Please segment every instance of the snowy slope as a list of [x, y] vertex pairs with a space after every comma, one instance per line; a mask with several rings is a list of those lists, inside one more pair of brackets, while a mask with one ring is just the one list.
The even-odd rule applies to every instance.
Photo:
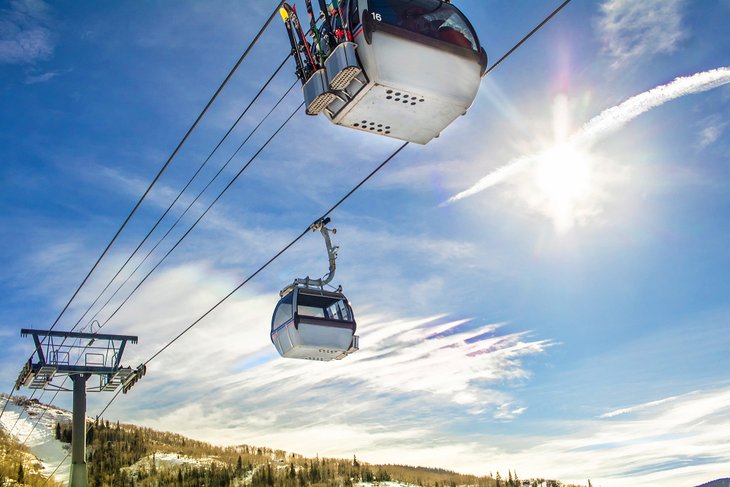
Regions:
[[150, 470], [154, 461], [155, 467], [159, 469], [172, 468], [185, 465], [194, 466], [208, 466], [214, 463], [224, 465], [226, 464], [214, 458], [209, 457], [201, 458], [194, 458], [182, 455], [171, 453], [162, 453], [158, 452], [154, 454], [146, 456], [130, 467], [126, 467], [122, 469], [127, 471], [133, 476], [141, 469]]
[[390, 481], [385, 482], [357, 482], [353, 484], [353, 487], [418, 487], [418, 486], [410, 484], [398, 482]]
[[[68, 454], [68, 446], [55, 439], [55, 424], [59, 421], [64, 422], [72, 420], [71, 412], [30, 403], [25, 409], [11, 400], [0, 420], [1, 426], [20, 442], [25, 444], [39, 460], [43, 466], [42, 475], [47, 476], [51, 475], [58, 465], [63, 462], [54, 475], [54, 480], [66, 483], [69, 477], [71, 460]], [[5, 406], [6, 399], [0, 396], [0, 409]]]

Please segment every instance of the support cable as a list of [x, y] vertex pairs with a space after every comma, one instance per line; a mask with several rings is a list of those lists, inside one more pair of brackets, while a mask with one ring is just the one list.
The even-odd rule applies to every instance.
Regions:
[[[272, 81], [279, 73], [286, 63], [289, 57], [288, 54], [284, 60], [238, 117], [193, 175], [189, 179], [186, 184], [142, 240], [95, 299], [78, 320], [71, 330], [74, 331], [126, 267], [147, 241], [183, 195], [205, 167], [224, 142], [263, 93]], [[89, 321], [93, 322], [99, 311]], [[91, 325], [88, 323], [83, 329]]]
[[[253, 161], [303, 106], [303, 104], [299, 106], [237, 174], [233, 179], [189, 229], [148, 273], [119, 306], [94, 332], [95, 335], [104, 327], [142, 285], [190, 233], [212, 207], [232, 185], [236, 180], [248, 167]], [[123, 287], [140, 267], [177, 225], [202, 195], [207, 190], [253, 135], [291, 92], [298, 82], [297, 80], [280, 98], [267, 114], [249, 134], [214, 177], [187, 207], [174, 224], [149, 252], [133, 272], [114, 293], [111, 298]], [[24, 446], [56, 398], [61, 389], [57, 389], [47, 406], [36, 421], [24, 441]], [[60, 386], [62, 388], [68, 379], [66, 376]], [[20, 416], [16, 420], [13, 430], [19, 421]], [[79, 355], [76, 364], [81, 359]], [[81, 353], [86, 350], [85, 346]], [[108, 304], [109, 300], [104, 305]]]
[[[199, 323], [245, 285], [306, 235], [310, 230], [310, 225], [307, 228], [240, 284], [181, 332], [147, 360], [143, 363], [147, 365], [158, 356], [178, 340], [191, 329]], [[351, 196], [404, 149], [410, 142], [405, 142], [350, 191], [322, 215], [321, 219], [326, 218]], [[505, 60], [530, 38], [533, 34], [539, 30], [572, 0], [567, 0], [554, 11], [516, 45], [505, 54], [490, 70], [490, 71]]]
[[[22, 417], [25, 411], [24, 407], [18, 415], [18, 416], [15, 421], [11, 428], [7, 431], [8, 435], [10, 435], [17, 425]], [[40, 395], [38, 399], [39, 403], [40, 403], [42, 399], [45, 392], [45, 390], [43, 390]], [[34, 389], [29, 400], [32, 400], [36, 392]], [[51, 400], [51, 402], [55, 399], [55, 395]], [[34, 426], [31, 430], [31, 433], [34, 428]], [[14, 387], [13, 390], [15, 390]], [[8, 401], [9, 403], [9, 398]]]
[[[227, 300], [240, 289], [272, 263], [308, 233], [311, 231], [311, 226], [307, 226], [307, 228], [278, 252], [270, 259], [242, 282], [228, 294], [169, 342], [145, 362], [144, 365], [148, 364], [168, 348], [186, 333]], [[405, 142], [393, 153], [377, 167], [365, 178], [320, 217], [320, 220], [325, 218], [339, 207], [345, 201], [403, 150], [410, 142]]]
[[[21, 445], [21, 447], [25, 447], [27, 442], [30, 438], [32, 434], [38, 426], [40, 422], [43, 418], [48, 410], [50, 410], [52, 404], [55, 400], [61, 390], [62, 389], [57, 389], [49, 402], [39, 416], [26, 436]], [[67, 376], [61, 386], [62, 388], [68, 378]], [[16, 421], [16, 425], [20, 417], [20, 415]], [[40, 403], [40, 397], [39, 399], [39, 405]]]
[[485, 72], [482, 78], [486, 77], [488, 74], [509, 57], [527, 41], [531, 37], [545, 25], [566, 6], [573, 0], [566, 0], [539, 24], [497, 61]]
[[[290, 93], [298, 81], [297, 80], [270, 110], [267, 114], [249, 134], [214, 176], [192, 201], [162, 237], [155, 245], [145, 256], [132, 272], [121, 284], [98, 311], [97, 311], [92, 319], [91, 323], [93, 323], [95, 318], [103, 311], [110, 302], [136, 273], [152, 254], [177, 226], [183, 218], [226, 168], [247, 142]], [[107, 324], [110, 320], [132, 296], [143, 282], [149, 277], [149, 273], [125, 299], [121, 305], [98, 327], [100, 329]], [[155, 267], [156, 268], [163, 262], [159, 262]], [[166, 256], [161, 260], [165, 260]]]
[[[3, 405], [2, 410], [0, 410], [0, 418], [2, 418], [2, 415], [5, 413], [7, 406], [10, 402], [15, 392], [15, 387], [13, 386], [9, 394], [7, 395], [5, 403]], [[18, 417], [13, 428], [18, 424], [17, 423], [19, 419]], [[10, 434], [10, 432], [7, 433]]]
[[[135, 292], [142, 283], [162, 262], [192, 230], [218, 200], [260, 153], [273, 139], [304, 105], [302, 102], [297, 108], [257, 152], [237, 174], [234, 178], [218, 196], [214, 201], [198, 219], [195, 223], [155, 267], [143, 280], [135, 289]], [[154, 355], [144, 363], [145, 365], [155, 358], [196, 324], [232, 295], [234, 293], [231, 293], [192, 325], [176, 337], [161, 350]], [[275, 258], [271, 259], [268, 263], [247, 280], [246, 282], [251, 279], [272, 262], [285, 251], [305, 235], [309, 230], [309, 228], [304, 232], [293, 242], [278, 254]], [[111, 405], [121, 392], [121, 388], [118, 388], [118, 390], [98, 416], [101, 417]], [[45, 486], [61, 466], [70, 456], [70, 451], [49, 476], [44, 484]], [[34, 425], [33, 430], [38, 425], [40, 418]], [[28, 434], [25, 441], [30, 437], [30, 433]], [[235, 290], [237, 290], [244, 285], [242, 284]], [[405, 147], [408, 143], [405, 143], [401, 148]], [[112, 318], [113, 314], [107, 320], [107, 321]], [[121, 308], [117, 308], [116, 312]], [[291, 88], [287, 93], [288, 94]]]
[[118, 312], [149, 277], [155, 271], [192, 231], [218, 201], [240, 176], [288, 123], [294, 116], [304, 105], [304, 102], [297, 107], [287, 119], [254, 155], [250, 159], [213, 201], [186, 232], [168, 251], [163, 257], [145, 276], [137, 285], [130, 294], [114, 311], [104, 322], [103, 325], [106, 325]]
[[[248, 105], [191, 178], [140, 243], [118, 270], [105, 287], [76, 323], [71, 330], [73, 332], [88, 313], [108, 289], [131, 260], [145, 243], [206, 165], [245, 115], [284, 66], [289, 58], [288, 54], [285, 59]], [[109, 303], [149, 257], [166, 238], [176, 226], [202, 193], [201, 192], [154, 247], [148, 253], [142, 261], [94, 315], [83, 329], [91, 328], [97, 316]], [[239, 148], [240, 149], [262, 123], [259, 123]], [[22, 415], [21, 413], [16, 420], [10, 432], [14, 430]], [[52, 404], [58, 394], [57, 390], [49, 404]], [[94, 333], [98, 333], [104, 325], [100, 325]], [[224, 166], [224, 168], [231, 162], [232, 156]], [[42, 391], [38, 400], [40, 401], [45, 391]], [[34, 425], [25, 441], [36, 427]], [[36, 393], [35, 389], [31, 396], [31, 400]], [[262, 120], [266, 120], [273, 110]], [[216, 175], [215, 178], [222, 172], [222, 168]], [[203, 191], [211, 185], [210, 181]], [[66, 342], [64, 337], [61, 346]], [[36, 423], [44, 416], [44, 412]], [[66, 378], [60, 387], [66, 383]], [[283, 97], [275, 106], [279, 105]]]
[[[157, 357], [222, 304], [245, 285], [300, 240], [310, 231], [310, 226], [283, 248], [268, 261], [242, 282], [232, 291], [182, 331], [163, 347], [149, 358], [144, 364], [148, 364]], [[402, 145], [378, 166], [365, 178], [325, 213], [322, 218], [326, 217], [334, 211], [346, 200], [359, 189], [373, 176], [384, 167], [410, 143], [407, 142]], [[521, 46], [528, 39], [541, 28], [572, 0], [567, 0], [544, 20], [514, 47], [494, 64], [485, 74], [490, 72], [505, 60]], [[119, 395], [120, 391], [119, 389], [107, 404], [99, 415], [100, 416], [104, 414]], [[70, 454], [57, 466], [53, 473], [57, 471]], [[51, 477], [46, 478], [46, 484]]]
[[158, 181], [164, 172], [207, 112], [240, 65], [254, 47], [277, 13], [284, 1], [281, 1], [239, 59], [191, 126], [137, 203], [93, 266], [54, 322], [50, 329], [52, 331], [63, 315], [80, 291], [103, 258], [107, 253], [116, 240]]
[[[93, 333], [97, 334], [108, 321], [100, 325], [95, 332], [92, 326], [97, 316], [136, 273], [142, 265], [167, 237], [200, 197], [228, 165], [234, 157], [262, 124], [267, 119], [283, 100], [291, 91], [297, 82], [292, 86], [279, 100], [276, 104], [240, 145], [234, 154], [228, 160], [213, 178], [188, 206], [171, 227], [148, 253], [132, 272], [95, 314], [87, 325], [82, 328], [84, 331], [88, 326]], [[110, 286], [135, 254], [152, 234], [162, 220], [168, 213], [194, 179], [199, 173], [211, 157], [253, 104], [266, 87], [281, 69], [288, 58], [288, 55], [282, 64], [267, 82], [222, 139], [208, 157], [200, 168], [161, 217], [126, 261], [88, 309], [71, 330], [72, 332], [76, 329], [83, 318], [96, 303], [103, 294]], [[23, 446], [45, 413], [45, 409], [34, 425], [23, 443]], [[12, 433], [23, 415], [21, 411], [10, 430], [8, 430], [8, 434]], [[49, 405], [53, 403], [58, 394], [58, 390], [50, 400]], [[15, 388], [13, 388], [7, 402], [2, 406], [4, 411]], [[39, 403], [46, 391], [44, 389], [38, 399]], [[37, 391], [33, 390], [30, 399], [33, 399]], [[62, 388], [67, 379], [67, 377], [61, 385]], [[60, 346], [66, 341], [65, 337]]]
[[[283, 4], [285, 0], [281, 0], [247, 48], [237, 61], [224, 80], [215, 92], [195, 121], [191, 126], [161, 169], [159, 171], [149, 186], [101, 254], [54, 321], [49, 330], [53, 330], [57, 325], [61, 319], [90, 277], [116, 241], [119, 236], [148, 195], [191, 134], [236, 71], [257, 43], [276, 15]], [[6, 410], [7, 401], [1, 411], [0, 409], [0, 419]], [[14, 392], [14, 388], [8, 396], [8, 402]], [[43, 341], [48, 338], [44, 337]]]

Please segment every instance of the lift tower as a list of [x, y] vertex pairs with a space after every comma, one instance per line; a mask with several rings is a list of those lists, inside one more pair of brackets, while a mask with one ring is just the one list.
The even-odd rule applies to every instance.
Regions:
[[[21, 337], [32, 336], [36, 349], [31, 359], [26, 363], [17, 380], [15, 386], [18, 390], [24, 386], [36, 390], [40, 389], [62, 391], [73, 391], [72, 463], [70, 475], [69, 487], [88, 487], [86, 461], [86, 392], [112, 392], [121, 387], [125, 393], [146, 373], [146, 367], [142, 365], [135, 369], [121, 366], [121, 359], [127, 343], [137, 344], [138, 338], [133, 336], [21, 329]], [[87, 381], [93, 376], [99, 376], [99, 385], [87, 389]], [[64, 388], [65, 378], [70, 378], [73, 384], [73, 389]], [[64, 376], [64, 381], [59, 385], [53, 381]]]

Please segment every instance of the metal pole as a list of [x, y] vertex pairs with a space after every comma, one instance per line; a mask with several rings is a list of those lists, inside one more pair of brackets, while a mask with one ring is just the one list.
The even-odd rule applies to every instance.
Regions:
[[73, 382], [73, 418], [72, 441], [72, 461], [69, 484], [69, 487], [88, 487], [88, 483], [87, 468], [85, 460], [86, 448], [86, 383], [91, 374], [79, 374], [70, 376]]

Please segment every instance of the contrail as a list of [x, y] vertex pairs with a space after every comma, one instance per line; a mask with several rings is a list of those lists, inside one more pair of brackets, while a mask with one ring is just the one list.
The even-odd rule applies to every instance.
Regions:
[[[588, 149], [601, 140], [612, 134], [640, 115], [663, 104], [681, 97], [710, 90], [721, 86], [730, 83], [730, 67], [723, 67], [684, 77], [680, 77], [669, 83], [655, 88], [635, 96], [616, 106], [605, 110], [585, 124], [568, 138], [567, 143]], [[514, 159], [487, 175], [470, 188], [451, 197], [442, 205], [447, 205], [476, 194], [494, 186], [519, 174], [529, 167], [532, 162], [538, 159], [541, 153], [536, 153]]]

